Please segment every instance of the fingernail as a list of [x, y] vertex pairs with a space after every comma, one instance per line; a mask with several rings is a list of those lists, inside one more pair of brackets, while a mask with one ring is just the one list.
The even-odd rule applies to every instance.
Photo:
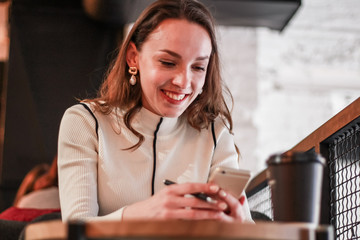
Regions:
[[210, 188], [211, 191], [215, 193], [219, 191], [219, 186], [215, 185], [211, 185]]
[[222, 202], [219, 204], [219, 208], [223, 210], [227, 209], [227, 204], [223, 202]]
[[239, 200], [240, 204], [243, 205], [245, 201], [245, 197], [243, 196], [241, 196]]
[[221, 190], [220, 189], [219, 195], [224, 198], [228, 195], [227, 194], [225, 191]]

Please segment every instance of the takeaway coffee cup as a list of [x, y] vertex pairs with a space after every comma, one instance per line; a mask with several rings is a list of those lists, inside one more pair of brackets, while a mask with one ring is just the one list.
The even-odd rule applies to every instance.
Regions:
[[324, 166], [325, 162], [324, 158], [313, 152], [288, 152], [281, 154], [273, 154], [267, 161], [267, 177], [269, 185], [271, 189], [271, 195], [273, 207], [274, 221], [295, 222], [304, 222], [318, 224], [319, 220], [321, 199], [321, 192]]

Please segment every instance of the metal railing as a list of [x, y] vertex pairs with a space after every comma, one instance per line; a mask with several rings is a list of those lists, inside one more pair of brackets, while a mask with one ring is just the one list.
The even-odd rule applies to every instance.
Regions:
[[331, 211], [330, 216], [330, 222], [335, 228], [337, 239], [360, 239], [360, 128], [359, 124], [354, 123], [350, 128], [343, 133], [328, 140], [329, 144], [329, 156], [328, 160], [330, 184], [330, 207]]
[[271, 199], [271, 191], [269, 185], [268, 187], [267, 182], [265, 182], [266, 184], [263, 185], [249, 193], [247, 193], [248, 201], [251, 211], [255, 211], [261, 213], [265, 215], [272, 220], [273, 220], [273, 209]]
[[[336, 239], [360, 239], [360, 97], [352, 103], [288, 151], [307, 151], [312, 150], [323, 155], [327, 161], [324, 173], [321, 210], [321, 224], [331, 224], [334, 226]], [[259, 211], [272, 218], [271, 196], [266, 177], [266, 170], [265, 170], [253, 178], [247, 189], [247, 193], [250, 209], [255, 211]]]

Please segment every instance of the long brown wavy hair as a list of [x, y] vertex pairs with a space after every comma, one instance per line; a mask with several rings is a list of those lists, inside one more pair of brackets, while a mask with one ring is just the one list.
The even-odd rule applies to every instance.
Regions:
[[139, 139], [138, 143], [128, 149], [135, 149], [141, 145], [144, 140], [144, 136], [135, 130], [131, 124], [131, 120], [142, 105], [142, 95], [141, 84], [130, 85], [129, 80], [131, 76], [128, 72], [129, 67], [126, 61], [126, 53], [130, 42], [133, 42], [138, 50], [141, 51], [142, 46], [152, 32], [160, 23], [166, 19], [185, 19], [190, 22], [198, 24], [204, 28], [208, 33], [210, 37], [212, 46], [212, 50], [209, 61], [203, 91], [190, 105], [183, 114], [191, 126], [198, 130], [209, 127], [216, 117], [220, 116], [228, 127], [231, 133], [233, 125], [230, 111], [222, 94], [227, 93], [231, 101], [233, 101], [231, 94], [221, 78], [220, 72], [218, 48], [214, 29], [215, 27], [214, 20], [208, 9], [201, 3], [195, 0], [158, 0], [145, 9], [134, 24], [121, 46], [117, 57], [110, 68], [106, 77], [99, 91], [99, 96], [94, 99], [84, 101], [95, 103], [95, 110], [109, 115], [114, 109], [120, 117], [118, 110], [125, 111], [124, 118], [124, 123]]

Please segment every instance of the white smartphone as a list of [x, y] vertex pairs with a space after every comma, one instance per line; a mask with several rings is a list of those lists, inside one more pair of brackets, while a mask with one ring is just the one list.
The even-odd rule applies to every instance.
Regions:
[[210, 182], [214, 183], [218, 185], [223, 189], [230, 193], [234, 196], [238, 198], [242, 195], [241, 194], [246, 187], [248, 183], [251, 176], [251, 172], [247, 170], [241, 169], [235, 169], [224, 167], [217, 167], [214, 171], [210, 176], [208, 182]]

